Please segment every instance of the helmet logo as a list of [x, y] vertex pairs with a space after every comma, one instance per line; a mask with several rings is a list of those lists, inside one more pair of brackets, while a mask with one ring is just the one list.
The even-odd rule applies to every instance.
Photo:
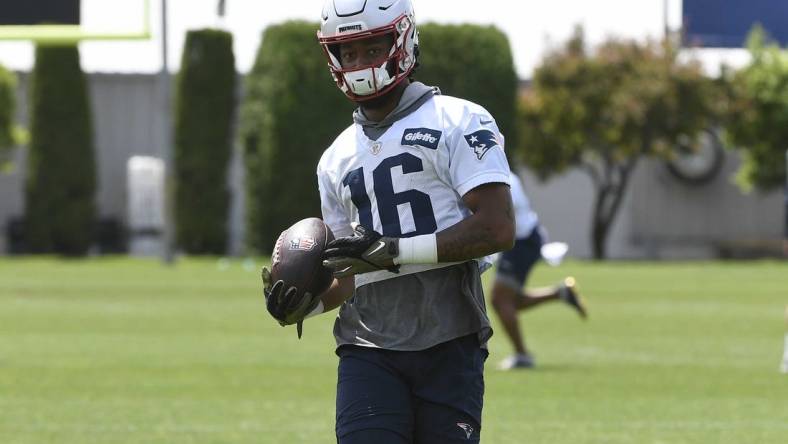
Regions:
[[360, 24], [351, 24], [353, 25], [340, 26], [338, 29], [338, 33], [343, 33], [351, 31], [362, 31], [364, 27]]

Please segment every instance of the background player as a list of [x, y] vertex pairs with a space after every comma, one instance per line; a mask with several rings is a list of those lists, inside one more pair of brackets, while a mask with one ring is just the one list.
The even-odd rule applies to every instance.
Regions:
[[532, 267], [541, 259], [541, 248], [546, 237], [537, 215], [531, 207], [519, 177], [512, 171], [510, 177], [511, 193], [515, 211], [516, 229], [516, 240], [513, 248], [501, 254], [493, 287], [491, 301], [495, 311], [514, 349], [515, 353], [500, 364], [501, 369], [528, 368], [535, 366], [534, 358], [525, 345], [518, 318], [519, 311], [531, 309], [543, 303], [554, 301], [563, 301], [575, 309], [581, 317], [586, 318], [586, 311], [582, 302], [575, 290], [575, 279], [569, 276], [559, 285], [552, 287], [523, 289]]
[[[486, 344], [492, 332], [486, 312], [480, 274], [490, 264], [487, 255], [513, 247], [514, 219], [508, 182], [509, 172], [501, 136], [492, 116], [483, 107], [464, 100], [441, 95], [439, 90], [409, 79], [417, 64], [418, 38], [413, 10], [410, 0], [329, 0], [324, 4], [319, 39], [338, 87], [360, 107], [353, 114], [354, 124], [341, 133], [321, 158], [317, 170], [323, 218], [337, 237], [325, 252], [325, 264], [335, 270], [336, 279], [311, 315], [342, 305], [334, 327], [339, 359], [337, 395], [336, 432], [340, 444], [479, 443], [484, 386], [483, 367], [487, 355]], [[306, 313], [282, 314], [280, 308], [288, 306], [286, 284], [265, 282], [268, 305], [283, 324], [297, 323]]]

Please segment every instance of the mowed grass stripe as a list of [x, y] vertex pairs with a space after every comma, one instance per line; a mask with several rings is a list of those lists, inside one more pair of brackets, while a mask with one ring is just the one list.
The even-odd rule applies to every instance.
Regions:
[[[333, 443], [336, 358], [333, 353], [332, 315], [307, 321], [303, 340], [296, 340], [294, 328], [280, 328], [266, 313], [260, 289], [258, 266], [231, 260], [229, 268], [212, 259], [184, 259], [174, 267], [163, 267], [158, 261], [117, 258], [71, 261], [54, 258], [0, 259], [0, 443]], [[550, 285], [569, 273], [576, 276], [592, 317], [587, 323], [559, 303], [520, 315], [527, 341], [537, 357], [538, 369], [529, 372], [503, 373], [494, 367], [511, 351], [500, 328], [491, 342], [486, 377], [487, 389], [483, 435], [485, 443], [782, 443], [788, 430], [788, 377], [777, 372], [784, 336], [783, 310], [788, 301], [788, 264], [784, 262], [569, 262], [556, 269], [538, 265], [529, 285]]]

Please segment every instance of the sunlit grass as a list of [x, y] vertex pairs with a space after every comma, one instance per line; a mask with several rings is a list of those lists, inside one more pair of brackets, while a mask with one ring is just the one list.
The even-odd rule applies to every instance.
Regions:
[[[306, 322], [304, 339], [297, 341], [294, 328], [281, 328], [267, 315], [260, 290], [258, 268], [262, 263], [220, 262], [215, 259], [182, 260], [174, 267], [163, 267], [158, 261], [117, 258], [74, 261], [49, 259], [0, 259], [0, 443], [309, 443], [334, 443], [334, 396], [337, 359], [333, 353], [332, 316], [324, 315]], [[495, 364], [510, 352], [502, 333], [493, 336], [487, 367], [483, 443], [782, 443], [788, 435], [788, 376], [777, 373], [783, 347], [784, 328], [783, 311], [788, 301], [788, 262], [608, 263], [569, 262], [558, 268], [537, 267], [531, 285], [550, 285], [566, 274], [574, 274], [589, 303], [591, 318], [587, 323], [559, 303], [521, 315], [527, 339], [538, 360], [537, 370], [512, 373], [498, 371]]]

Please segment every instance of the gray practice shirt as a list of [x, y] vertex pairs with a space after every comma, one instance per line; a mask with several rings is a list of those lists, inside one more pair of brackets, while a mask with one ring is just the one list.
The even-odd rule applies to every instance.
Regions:
[[493, 333], [486, 312], [479, 268], [475, 260], [463, 263], [371, 283], [357, 288], [353, 297], [342, 305], [334, 326], [334, 333], [338, 346], [347, 344], [404, 351], [422, 350], [458, 337], [476, 333], [483, 346]]

